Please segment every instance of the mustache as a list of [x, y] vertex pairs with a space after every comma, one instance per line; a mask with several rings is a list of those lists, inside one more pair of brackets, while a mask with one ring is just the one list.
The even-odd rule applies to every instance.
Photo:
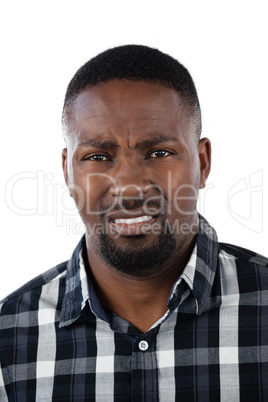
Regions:
[[126, 211], [136, 209], [144, 209], [152, 207], [157, 209], [160, 213], [164, 214], [164, 209], [163, 202], [159, 202], [159, 196], [157, 200], [156, 198], [155, 200], [151, 198], [147, 200], [145, 199], [124, 199], [122, 198], [119, 203], [118, 201], [116, 204], [109, 205], [103, 204], [100, 206], [100, 213], [104, 215], [105, 213], [110, 212], [114, 212], [123, 210]]

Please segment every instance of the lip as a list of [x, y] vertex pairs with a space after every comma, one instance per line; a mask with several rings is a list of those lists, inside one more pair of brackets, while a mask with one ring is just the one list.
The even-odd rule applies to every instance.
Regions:
[[144, 222], [130, 223], [114, 223], [110, 222], [109, 224], [110, 228], [110, 233], [114, 234], [118, 237], [126, 237], [130, 236], [130, 237], [148, 234], [152, 232], [153, 227], [156, 223], [158, 217], [153, 217], [153, 218]]
[[[137, 236], [150, 233], [159, 216], [159, 211], [154, 208], [146, 208], [146, 211], [141, 209], [120, 211], [116, 211], [108, 213], [106, 217], [110, 228], [110, 232], [120, 237]], [[115, 222], [115, 220], [132, 219], [139, 218], [143, 217], [147, 220], [141, 221], [128, 223], [120, 221], [121, 222]], [[151, 217], [151, 219], [148, 218]]]
[[146, 216], [152, 216], [152, 218], [156, 218], [159, 214], [159, 210], [155, 208], [149, 207], [145, 209], [142, 209], [122, 210], [108, 212], [106, 215], [106, 219], [107, 219], [109, 223], [115, 223], [114, 221], [117, 219], [131, 219]]

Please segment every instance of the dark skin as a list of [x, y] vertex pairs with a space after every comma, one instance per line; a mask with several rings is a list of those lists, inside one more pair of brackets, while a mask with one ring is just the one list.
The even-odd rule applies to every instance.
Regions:
[[[168, 309], [167, 302], [172, 286], [182, 272], [189, 259], [194, 246], [198, 223], [196, 205], [198, 190], [204, 187], [210, 170], [211, 149], [209, 140], [204, 138], [198, 142], [195, 135], [195, 122], [189, 115], [187, 107], [175, 91], [152, 83], [115, 80], [89, 89], [79, 95], [74, 103], [73, 113], [67, 134], [67, 148], [63, 150], [63, 166], [66, 182], [79, 210], [82, 219], [86, 226], [86, 239], [88, 258], [98, 296], [103, 304], [133, 324], [144, 334]], [[174, 251], [161, 265], [140, 272], [134, 269], [132, 273], [126, 273], [111, 265], [101, 253], [99, 235], [94, 228], [104, 223], [112, 230], [108, 235], [109, 239], [119, 250], [136, 253], [156, 244], [159, 232], [155, 233], [154, 229], [159, 228], [164, 220], [172, 225], [177, 222], [179, 229], [174, 234], [176, 245]], [[114, 211], [113, 206], [124, 199], [141, 198], [145, 201], [156, 197], [161, 205], [161, 212], [154, 207]], [[102, 206], [111, 208], [101, 215]], [[140, 218], [134, 222], [128, 219]]]

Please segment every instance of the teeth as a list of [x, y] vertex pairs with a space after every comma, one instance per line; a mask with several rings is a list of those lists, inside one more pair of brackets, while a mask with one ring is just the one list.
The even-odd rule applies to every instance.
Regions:
[[154, 217], [150, 216], [143, 216], [135, 218], [121, 219], [115, 219], [114, 221], [115, 223], [128, 224], [138, 223], [148, 221], [152, 219]]

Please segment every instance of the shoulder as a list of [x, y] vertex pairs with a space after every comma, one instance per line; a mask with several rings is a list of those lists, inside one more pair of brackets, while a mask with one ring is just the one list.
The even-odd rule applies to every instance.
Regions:
[[0, 307], [1, 315], [11, 314], [18, 310], [18, 303], [21, 309], [23, 304], [23, 309], [25, 312], [27, 308], [33, 310], [38, 308], [38, 301], [40, 297], [43, 292], [48, 290], [51, 286], [55, 287], [59, 286], [59, 282], [64, 279], [66, 272], [68, 260], [60, 264], [59, 264], [47, 271], [28, 282], [24, 285], [3, 299], [0, 303]]
[[254, 293], [256, 296], [256, 304], [260, 303], [260, 298], [263, 298], [263, 303], [267, 304], [268, 302], [267, 294], [268, 290], [268, 259], [265, 257], [253, 251], [230, 244], [220, 243], [219, 262], [219, 272], [221, 277], [222, 289], [227, 292], [244, 294], [248, 300], [252, 298]]
[[234, 258], [237, 262], [241, 261], [243, 263], [247, 265], [251, 265], [263, 267], [268, 268], [268, 258], [259, 254], [255, 252], [238, 246], [226, 243], [219, 243], [220, 253], [220, 254], [224, 255], [224, 254]]

